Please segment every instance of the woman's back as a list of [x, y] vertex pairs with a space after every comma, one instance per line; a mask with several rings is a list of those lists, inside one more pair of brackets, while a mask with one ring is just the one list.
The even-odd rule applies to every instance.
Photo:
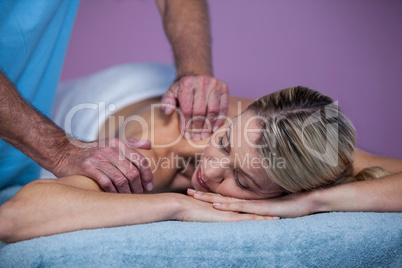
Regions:
[[[183, 120], [178, 111], [170, 116], [166, 116], [160, 104], [160, 98], [156, 97], [134, 103], [116, 112], [110, 116], [101, 129], [99, 134], [99, 138], [111, 138], [116, 137], [122, 140], [133, 138], [140, 140], [149, 140], [152, 144], [152, 150], [137, 149], [140, 153], [144, 155], [150, 166], [154, 176], [154, 190], [150, 193], [169, 191], [182, 191], [191, 186], [190, 180], [194, 170], [194, 161], [196, 156], [201, 154], [209, 140], [208, 138], [197, 141], [193, 139], [187, 141], [181, 134], [179, 128], [179, 123]], [[242, 98], [230, 97], [229, 108], [227, 119], [229, 121], [246, 109], [253, 100]]]

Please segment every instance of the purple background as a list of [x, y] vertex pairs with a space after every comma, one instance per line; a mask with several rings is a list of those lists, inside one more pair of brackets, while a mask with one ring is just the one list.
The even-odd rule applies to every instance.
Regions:
[[[214, 72], [215, 76], [228, 84], [232, 95], [256, 98], [276, 90], [295, 85], [305, 85], [326, 93], [335, 99], [354, 124], [358, 132], [358, 146], [373, 153], [402, 158], [402, 1], [396, 0], [301, 0], [209, 0], [210, 7]], [[172, 52], [163, 31], [159, 14], [154, 1], [138, 0], [82, 0], [79, 9], [67, 54], [61, 80], [83, 76], [116, 64], [147, 61], [172, 63]]]

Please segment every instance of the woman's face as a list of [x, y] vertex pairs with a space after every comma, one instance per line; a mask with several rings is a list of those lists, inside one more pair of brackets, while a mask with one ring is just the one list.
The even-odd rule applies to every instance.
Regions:
[[224, 125], [213, 134], [206, 148], [201, 156], [200, 161], [192, 177], [191, 181], [194, 189], [206, 192], [211, 192], [233, 197], [245, 199], [257, 199], [277, 197], [283, 194], [283, 189], [271, 180], [266, 173], [263, 166], [267, 163], [262, 161], [256, 142], [260, 136], [261, 132], [258, 118], [249, 111], [247, 111], [237, 117], [232, 121]]

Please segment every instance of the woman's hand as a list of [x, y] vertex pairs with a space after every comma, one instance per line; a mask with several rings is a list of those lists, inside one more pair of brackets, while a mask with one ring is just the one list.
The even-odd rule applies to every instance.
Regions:
[[306, 192], [294, 194], [291, 194], [280, 197], [270, 199], [252, 200], [246, 200], [223, 196], [218, 194], [210, 193], [206, 193], [189, 189], [188, 194], [198, 200], [211, 203], [215, 209], [222, 211], [240, 212], [264, 216], [270, 216], [273, 218], [281, 217], [286, 218], [298, 217], [308, 215], [314, 212], [313, 192]]
[[249, 221], [253, 221], [274, 220], [279, 218], [276, 217], [257, 215], [250, 213], [241, 213], [230, 211], [221, 211], [216, 209], [209, 203], [200, 201], [188, 196], [182, 195], [179, 202], [179, 209], [176, 215], [175, 219], [182, 221], [193, 222], [195, 221], [200, 222], [228, 222]]

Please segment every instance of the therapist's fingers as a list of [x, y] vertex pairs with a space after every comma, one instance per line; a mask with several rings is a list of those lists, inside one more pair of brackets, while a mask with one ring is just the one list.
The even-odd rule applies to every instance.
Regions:
[[208, 94], [207, 99], [207, 104], [206, 119], [203, 124], [202, 137], [202, 139], [209, 138], [207, 137], [211, 136], [215, 120], [216, 120], [220, 110], [220, 104], [219, 106], [220, 96], [220, 88], [216, 86], [216, 82], [212, 82], [209, 86]]
[[135, 193], [141, 193], [143, 188], [148, 191], [152, 190], [153, 186], [153, 175], [148, 162], [144, 156], [135, 149], [139, 149], [137, 148], [144, 149], [150, 149], [152, 144], [148, 141], [142, 144], [139, 144], [140, 141], [133, 139], [129, 139], [127, 142], [126, 152], [125, 157], [129, 160], [131, 164], [131, 168], [128, 172], [130, 179], [129, 179], [132, 190]]
[[88, 170], [88, 175], [86, 176], [90, 176], [91, 179], [96, 181], [104, 191], [112, 193], [116, 193], [118, 192], [115, 187], [113, 183], [107, 175], [101, 170], [98, 169]]
[[205, 78], [200, 77], [194, 80], [195, 85], [194, 92], [194, 98], [192, 110], [192, 130], [186, 129], [189, 131], [191, 131], [193, 140], [201, 140], [201, 134], [203, 129], [204, 121], [206, 120], [207, 104], [207, 100], [209, 92], [206, 87], [209, 81]]
[[213, 132], [214, 132], [224, 124], [227, 118], [227, 114], [229, 109], [229, 91], [227, 86], [226, 83], [222, 82], [221, 85], [219, 93], [219, 113], [215, 120], [213, 124]]
[[103, 161], [103, 163], [98, 163], [98, 167], [109, 179], [113, 184], [118, 193], [132, 193], [129, 182], [129, 175], [132, 175], [127, 173], [126, 167], [130, 167], [128, 161], [123, 161], [116, 150], [112, 149], [107, 151], [109, 152], [104, 156], [106, 161]]
[[71, 158], [73, 166], [65, 168], [72, 172], [62, 175], [71, 175], [75, 174], [84, 175], [96, 181], [104, 191], [114, 193], [118, 192], [125, 193], [130, 193], [130, 188], [127, 180], [116, 166], [118, 162], [118, 155], [115, 148], [109, 146], [105, 146], [100, 148], [97, 147], [80, 151], [78, 150]]
[[[151, 145], [149, 141], [142, 141], [134, 139], [130, 139], [124, 142], [116, 138], [88, 143], [83, 143], [82, 148], [75, 146], [69, 152], [69, 156], [61, 165], [63, 170], [59, 171], [58, 176], [78, 175], [84, 175], [98, 182], [101, 187], [107, 192], [130, 193], [141, 193], [145, 190], [151, 190], [153, 186], [153, 175], [144, 156], [135, 149], [139, 148], [144, 149], [150, 149]], [[90, 143], [90, 147], [86, 146]]]
[[209, 137], [211, 134], [224, 124], [229, 106], [229, 94], [227, 85], [223, 82], [213, 77], [200, 75], [183, 77], [174, 83], [164, 95], [162, 99], [162, 104], [169, 105], [170, 108], [165, 108], [165, 113], [168, 115], [172, 113], [177, 104], [181, 112], [180, 129], [182, 135], [187, 139], [192, 138], [196, 140]]
[[177, 104], [177, 99], [176, 101], [177, 95], [177, 90], [178, 88], [177, 83], [174, 83], [165, 93], [162, 97], [161, 102], [164, 108], [164, 111], [166, 115], [170, 115], [174, 112], [174, 108], [175, 108]]
[[181, 111], [184, 120], [180, 120], [180, 130], [183, 136], [187, 139], [191, 138], [191, 134], [190, 130], [193, 128], [192, 125], [193, 107], [195, 87], [195, 81], [193, 77], [183, 77], [178, 83], [179, 87], [177, 95], [178, 98], [179, 108]]

